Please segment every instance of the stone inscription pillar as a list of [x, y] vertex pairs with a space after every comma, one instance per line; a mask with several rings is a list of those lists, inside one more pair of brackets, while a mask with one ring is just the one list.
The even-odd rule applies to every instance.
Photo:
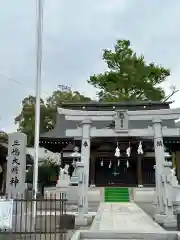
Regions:
[[90, 120], [83, 120], [82, 123], [82, 134], [81, 151], [81, 160], [84, 164], [84, 185], [85, 197], [84, 202], [85, 212], [88, 213], [88, 196], [89, 178], [89, 174], [90, 156], [90, 137], [91, 127], [92, 121]]
[[8, 135], [8, 159], [7, 164], [6, 185], [6, 194], [10, 197], [16, 197], [18, 193], [19, 194], [24, 194], [25, 188], [25, 183], [26, 163], [26, 153], [27, 137], [24, 133], [16, 132]]
[[157, 119], [153, 120], [154, 139], [155, 161], [156, 161], [155, 177], [156, 175], [156, 196], [157, 206], [156, 211], [155, 220], [160, 223], [164, 220], [164, 216], [165, 211], [164, 206], [164, 192], [162, 179], [162, 175], [164, 167], [165, 158], [164, 153], [164, 149], [162, 131], [162, 124], [160, 119]]

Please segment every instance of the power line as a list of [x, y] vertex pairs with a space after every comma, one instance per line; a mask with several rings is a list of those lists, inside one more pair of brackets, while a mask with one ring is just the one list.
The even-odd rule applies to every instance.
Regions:
[[0, 73], [0, 77], [2, 77], [2, 78], [10, 81], [20, 85], [26, 88], [31, 88], [31, 90], [35, 90], [33, 88], [25, 84], [24, 84], [21, 82], [10, 77], [9, 77], [2, 73]]
[[[0, 72], [0, 77], [1, 77], [5, 80], [7, 80], [17, 84], [21, 86], [22, 87], [26, 88], [30, 90], [33, 90], [35, 93], [35, 88], [32, 87], [26, 84], [22, 83], [22, 82], [15, 79], [6, 75], [5, 74]], [[58, 89], [59, 88], [61, 92], [71, 92], [71, 87], [64, 85], [58, 85]], [[50, 93], [43, 91], [43, 94], [47, 95], [49, 98], [50, 94]]]
[[[23, 83], [19, 81], [14, 79], [14, 78], [4, 75], [6, 74], [0, 73], [0, 77], [1, 77], [5, 80], [7, 80], [15, 83], [21, 86], [30, 90], [30, 89], [34, 91], [35, 93], [35, 89], [32, 87], [28, 85], [24, 84]], [[48, 95], [49, 97], [49, 93], [43, 91], [43, 93]]]

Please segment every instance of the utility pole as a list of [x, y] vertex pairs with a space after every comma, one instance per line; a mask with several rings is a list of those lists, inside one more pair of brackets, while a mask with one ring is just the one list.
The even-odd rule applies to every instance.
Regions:
[[[39, 145], [40, 125], [40, 108], [41, 88], [41, 77], [42, 57], [42, 44], [43, 24], [43, 0], [37, 0], [37, 40], [36, 65], [36, 97], [35, 116], [35, 133], [34, 148], [35, 152], [34, 156], [33, 175], [33, 195], [34, 199], [35, 200], [36, 200], [37, 193], [38, 189], [38, 165], [39, 149]], [[36, 214], [36, 202], [37, 201], [34, 201], [34, 209], [33, 207], [34, 214], [34, 218]]]

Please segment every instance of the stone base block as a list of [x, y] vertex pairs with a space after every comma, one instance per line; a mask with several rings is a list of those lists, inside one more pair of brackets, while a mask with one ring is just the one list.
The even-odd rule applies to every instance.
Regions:
[[154, 188], [150, 188], [139, 186], [137, 187], [139, 188], [133, 188], [132, 191], [132, 199], [136, 202], [151, 202], [151, 204], [154, 200], [155, 196], [155, 192]]
[[67, 196], [69, 203], [73, 204], [77, 204], [79, 198], [78, 191], [78, 186], [70, 186], [68, 187]]
[[66, 187], [56, 187], [56, 193], [67, 193], [68, 192], [68, 188]]
[[174, 215], [170, 217], [166, 216], [168, 217], [165, 217], [163, 225], [166, 227], [172, 228], [173, 226], [173, 228], [176, 227], [177, 227], [177, 220], [175, 215]]
[[154, 215], [154, 219], [157, 223], [162, 224], [164, 224], [164, 219], [165, 221], [166, 215], [164, 214], [158, 214], [160, 213]]
[[78, 226], [87, 226], [88, 222], [86, 217], [84, 216], [77, 216], [75, 219], [75, 225]]
[[56, 185], [57, 188], [68, 188], [69, 184], [69, 182], [58, 182]]

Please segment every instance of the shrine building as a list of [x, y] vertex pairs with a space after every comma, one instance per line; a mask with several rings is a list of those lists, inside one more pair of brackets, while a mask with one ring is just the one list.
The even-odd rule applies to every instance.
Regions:
[[[150, 136], [139, 137], [133, 136], [121, 136], [115, 137], [110, 136], [106, 137], [91, 137], [90, 151], [89, 178], [89, 184], [97, 186], [125, 186], [130, 187], [143, 186], [150, 187], [155, 186], [155, 166], [154, 139]], [[53, 152], [61, 152], [61, 165], [70, 164], [74, 161], [73, 157], [71, 156], [75, 147], [79, 147], [79, 152], [81, 152], [81, 137], [67, 137], [66, 130], [69, 129], [77, 129], [81, 122], [70, 120], [66, 120], [65, 115], [57, 113], [56, 122], [54, 129], [41, 135], [40, 138], [40, 145]], [[170, 109], [171, 102], [165, 102], [167, 103], [149, 101], [136, 103], [128, 102], [99, 102], [77, 103], [62, 103], [59, 108], [83, 111], [97, 111], [97, 115], [99, 111], [134, 111], [138, 111], [157, 110], [161, 111]], [[173, 161], [173, 165], [176, 166], [178, 179], [180, 179], [180, 136], [167, 137], [163, 137], [163, 143], [158, 142], [163, 145], [165, 152], [165, 158], [169, 161]], [[145, 129], [152, 125], [152, 121], [142, 120], [135, 121], [129, 119], [128, 126], [129, 129]], [[92, 121], [92, 128], [101, 129], [111, 129], [115, 128], [115, 121], [103, 120], [101, 121]], [[163, 126], [173, 129], [177, 128], [175, 120], [168, 119], [162, 122]], [[115, 153], [117, 146], [120, 151], [120, 157], [115, 156]], [[138, 149], [141, 142], [142, 146], [142, 154], [138, 154]], [[127, 150], [130, 146], [131, 151], [129, 157], [127, 154]]]

